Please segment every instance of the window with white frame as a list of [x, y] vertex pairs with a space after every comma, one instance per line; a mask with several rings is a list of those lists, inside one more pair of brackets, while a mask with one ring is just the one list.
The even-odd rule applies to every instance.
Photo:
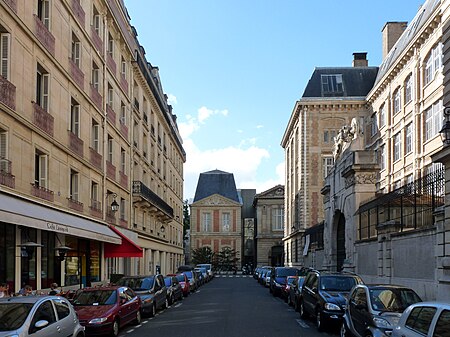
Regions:
[[125, 176], [126, 174], [126, 153], [125, 149], [121, 148], [121, 157], [120, 170]]
[[439, 133], [442, 127], [443, 123], [443, 105], [442, 100], [438, 100], [440, 101], [435, 102], [432, 106], [425, 111], [425, 141], [429, 140]]
[[228, 212], [223, 212], [222, 215], [222, 231], [224, 232], [228, 232], [230, 231], [231, 217], [230, 213]]
[[426, 85], [432, 81], [435, 77], [437, 73], [441, 70], [442, 66], [442, 56], [443, 58], [442, 49], [442, 43], [439, 42], [439, 43], [434, 46], [425, 60], [424, 81], [424, 85]]
[[8, 157], [8, 134], [6, 130], [0, 129], [0, 172], [10, 174], [11, 169], [10, 168]]
[[323, 178], [325, 179], [328, 175], [333, 167], [334, 163], [334, 160], [332, 156], [324, 156], [322, 166], [323, 164]]
[[124, 102], [122, 101], [121, 100], [120, 117], [120, 124], [125, 126], [127, 123], [126, 124], [127, 119], [126, 112], [126, 106]]
[[386, 122], [386, 105], [384, 104], [380, 107], [379, 112], [379, 127], [381, 128], [385, 126]]
[[47, 29], [50, 29], [50, 0], [38, 0], [37, 16], [41, 21]]
[[119, 216], [120, 220], [126, 220], [126, 200], [123, 198], [121, 198], [120, 201], [120, 214]]
[[394, 156], [394, 161], [396, 161], [400, 159], [401, 157], [401, 134], [400, 132], [394, 135], [394, 150], [393, 148]]
[[10, 34], [5, 32], [0, 32], [0, 75], [7, 80], [11, 79], [10, 78], [10, 43], [11, 37], [10, 39]]
[[77, 36], [74, 34], [72, 34], [72, 39], [71, 54], [71, 58], [74, 64], [75, 63], [80, 69], [81, 65], [81, 43]]
[[373, 115], [371, 119], [371, 136], [373, 136], [377, 134], [378, 130], [378, 124], [377, 120], [378, 118], [377, 113], [373, 114]]
[[91, 206], [96, 209], [101, 209], [99, 202], [99, 184], [93, 181], [91, 183]]
[[98, 153], [99, 153], [99, 148], [100, 126], [98, 122], [93, 119], [92, 122], [92, 143], [91, 145], [94, 150]]
[[36, 149], [35, 154], [35, 168], [34, 185], [38, 187], [48, 188], [48, 155]]
[[207, 212], [203, 212], [205, 213], [202, 213], [202, 231], [205, 232], [211, 232], [211, 213]]
[[49, 93], [50, 79], [50, 75], [39, 63], [37, 66], [36, 95], [36, 103], [44, 110], [48, 112], [49, 110]]
[[405, 82], [405, 104], [406, 104], [412, 101], [413, 83], [412, 78], [412, 74], [410, 74], [407, 78]]
[[79, 201], [79, 173], [76, 171], [71, 169], [70, 172], [70, 185], [69, 198], [72, 200]]
[[342, 95], [344, 91], [342, 74], [322, 74], [321, 77], [322, 91], [325, 96], [336, 95]]
[[410, 123], [406, 126], [405, 131], [405, 154], [412, 152], [413, 134], [413, 132], [412, 123]]
[[384, 143], [383, 145], [381, 145], [379, 150], [380, 158], [380, 169], [383, 170], [386, 168], [386, 147]]
[[122, 55], [121, 60], [121, 74], [123, 78], [126, 78], [126, 62], [124, 57]]
[[113, 104], [114, 102], [114, 90], [112, 86], [108, 83], [107, 101], [108, 106], [112, 109], [114, 110]]
[[100, 70], [96, 63], [94, 62], [93, 61], [92, 66], [91, 83], [94, 88], [98, 91], [99, 91], [100, 81]]
[[95, 31], [100, 38], [102, 37], [101, 32], [101, 17], [97, 9], [94, 4], [93, 9], [93, 27]]
[[70, 130], [73, 134], [79, 138], [80, 136], [80, 107], [79, 103], [72, 98], [71, 102], [70, 121]]
[[394, 93], [394, 102], [393, 108], [394, 114], [400, 112], [401, 108], [401, 95], [400, 88], [398, 88]]
[[284, 224], [284, 208], [279, 207], [281, 208], [272, 208], [272, 230], [283, 230]]
[[108, 141], [107, 145], [108, 151], [108, 157], [107, 159], [112, 165], [113, 161], [113, 139], [109, 134], [108, 136]]
[[108, 32], [108, 37], [107, 52], [109, 55], [109, 56], [113, 58], [114, 54], [114, 40], [111, 34], [109, 33]]

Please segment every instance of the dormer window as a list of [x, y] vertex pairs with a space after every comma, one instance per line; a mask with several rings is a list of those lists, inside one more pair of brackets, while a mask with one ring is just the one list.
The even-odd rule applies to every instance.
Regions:
[[328, 74], [324, 75], [321, 75], [321, 79], [322, 91], [323, 96], [342, 96], [344, 92], [342, 74]]

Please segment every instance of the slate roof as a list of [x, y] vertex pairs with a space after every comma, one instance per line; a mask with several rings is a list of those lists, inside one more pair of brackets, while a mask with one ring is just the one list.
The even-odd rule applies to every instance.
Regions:
[[237, 191], [233, 174], [217, 170], [206, 172], [200, 174], [195, 194], [194, 201], [195, 202], [208, 197], [214, 194], [218, 194], [224, 197], [232, 200], [239, 203], [242, 203], [239, 198]]
[[[302, 98], [314, 98], [347, 97], [365, 97], [373, 87], [378, 71], [378, 67], [316, 67], [306, 87]], [[338, 75], [342, 75], [343, 91], [341, 94], [333, 95], [324, 93], [322, 89], [322, 80], [321, 82], [322, 75]]]

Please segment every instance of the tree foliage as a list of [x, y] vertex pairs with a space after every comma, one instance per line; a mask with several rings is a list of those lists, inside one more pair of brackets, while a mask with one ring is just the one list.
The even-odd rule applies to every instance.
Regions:
[[225, 247], [215, 255], [215, 258], [213, 264], [216, 270], [229, 271], [235, 270], [237, 267], [237, 262], [238, 260], [236, 250], [233, 249], [229, 247]]
[[183, 203], [183, 237], [187, 236], [186, 235], [187, 230], [191, 229], [190, 228], [190, 217], [188, 201], [186, 198]]
[[214, 253], [210, 247], [202, 247], [196, 249], [192, 251], [192, 260], [193, 264], [212, 263], [214, 259]]

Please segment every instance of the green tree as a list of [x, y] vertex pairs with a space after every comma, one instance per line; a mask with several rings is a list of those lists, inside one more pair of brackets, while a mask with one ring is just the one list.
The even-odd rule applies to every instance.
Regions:
[[215, 262], [215, 267], [219, 270], [229, 271], [233, 270], [237, 268], [237, 260], [238, 262], [237, 254], [235, 250], [229, 247], [225, 247], [220, 251], [218, 252], [217, 257], [214, 262]]
[[187, 236], [186, 235], [187, 230], [191, 229], [190, 228], [190, 218], [188, 201], [186, 198], [183, 203], [183, 237]]
[[210, 247], [202, 247], [194, 250], [193, 249], [192, 256], [192, 260], [193, 264], [209, 263], [213, 263], [212, 262], [214, 258], [214, 253]]

